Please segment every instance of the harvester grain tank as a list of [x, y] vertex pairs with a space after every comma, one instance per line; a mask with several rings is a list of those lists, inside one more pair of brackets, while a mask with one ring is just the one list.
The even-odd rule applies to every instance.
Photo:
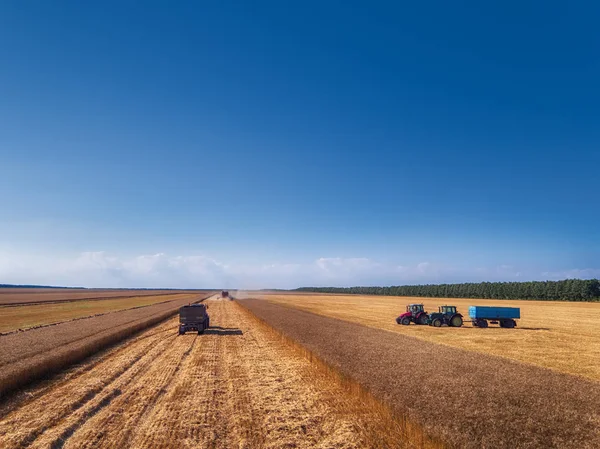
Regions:
[[406, 312], [403, 313], [396, 318], [396, 323], [404, 325], [408, 325], [412, 322], [423, 325], [427, 324], [428, 320], [428, 315], [424, 308], [424, 304], [409, 304], [406, 308]]
[[514, 328], [517, 324], [516, 319], [520, 319], [520, 308], [508, 307], [475, 306], [469, 306], [469, 315], [472, 321], [473, 327], [488, 328], [488, 321], [492, 324], [498, 324], [504, 328]]
[[205, 329], [209, 328], [210, 322], [210, 318], [207, 312], [208, 305], [203, 304], [193, 304], [181, 307], [179, 315], [180, 319], [179, 329], [178, 334], [182, 335], [189, 331], [196, 331], [200, 334], [203, 334]]

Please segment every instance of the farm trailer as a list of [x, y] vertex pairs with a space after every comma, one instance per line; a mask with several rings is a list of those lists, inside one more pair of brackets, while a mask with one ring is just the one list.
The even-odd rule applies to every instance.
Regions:
[[210, 319], [206, 309], [209, 307], [204, 304], [193, 304], [181, 307], [179, 316], [180, 320], [179, 329], [178, 331], [179, 335], [183, 335], [188, 331], [197, 331], [199, 335], [205, 332], [203, 331], [209, 327]]
[[488, 321], [493, 324], [498, 324], [504, 328], [514, 328], [517, 324], [516, 319], [520, 319], [520, 308], [506, 307], [476, 306], [469, 306], [469, 316], [474, 327], [488, 328]]

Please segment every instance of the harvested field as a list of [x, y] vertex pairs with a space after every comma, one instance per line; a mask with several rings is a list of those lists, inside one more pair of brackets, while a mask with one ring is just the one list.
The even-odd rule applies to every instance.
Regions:
[[111, 289], [107, 290], [97, 289], [55, 289], [25, 288], [0, 288], [0, 305], [16, 305], [42, 303], [57, 302], [68, 302], [93, 299], [100, 300], [110, 298], [126, 298], [148, 296], [167, 295], [181, 293], [190, 293], [201, 294], [204, 292], [198, 291], [156, 290], [119, 290]]
[[382, 426], [386, 421], [377, 410], [368, 408], [361, 400], [348, 394], [325, 372], [292, 349], [274, 332], [260, 323], [236, 303], [228, 301], [209, 301], [212, 328], [203, 335], [188, 334], [177, 337], [177, 324], [174, 318], [91, 359], [50, 382], [15, 397], [0, 406], [0, 445], [4, 448], [183, 448], [337, 448], [408, 447], [394, 426]]
[[37, 303], [32, 305], [8, 306], [0, 306], [0, 334], [20, 329], [22, 330], [34, 327], [67, 321], [80, 318], [151, 305], [162, 302], [166, 302], [179, 299], [188, 299], [196, 298], [198, 294], [177, 293], [169, 295], [150, 295], [97, 300], [82, 300], [63, 302]]
[[115, 313], [87, 318], [0, 336], [0, 396], [7, 391], [25, 384], [49, 373], [63, 368], [68, 365], [96, 352], [109, 344], [115, 343], [132, 334], [164, 319], [176, 312], [179, 307], [192, 301], [207, 298], [209, 294], [187, 295], [183, 298], [141, 308], [126, 310]]
[[282, 306], [265, 300], [241, 300], [242, 305], [286, 335], [302, 344], [347, 376], [357, 381], [403, 416], [420, 425], [431, 435], [436, 435], [455, 447], [478, 448], [484, 447], [495, 448], [600, 448], [600, 384], [586, 379], [502, 358], [431, 343], [424, 340]]
[[[436, 343], [486, 354], [492, 354], [543, 367], [600, 381], [600, 303], [537, 301], [490, 300], [464, 299], [343, 295], [256, 293], [253, 297], [265, 299], [275, 303], [357, 323]], [[504, 329], [491, 326], [487, 329], [473, 328], [468, 322], [461, 328], [433, 328], [429, 326], [400, 326], [394, 321], [410, 302], [424, 303], [427, 311], [437, 311], [438, 305], [449, 304], [456, 305], [468, 321], [468, 305], [494, 305], [521, 308], [521, 318], [516, 329]]]

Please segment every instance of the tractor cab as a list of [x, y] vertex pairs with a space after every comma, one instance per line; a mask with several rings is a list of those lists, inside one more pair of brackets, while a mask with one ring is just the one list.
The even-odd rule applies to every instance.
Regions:
[[406, 306], [406, 312], [402, 313], [396, 320], [397, 324], [408, 325], [412, 322], [416, 324], [420, 324], [422, 325], [427, 324], [428, 316], [424, 309], [424, 304], [410, 304]]
[[435, 327], [439, 327], [443, 325], [447, 325], [451, 327], [461, 327], [463, 324], [463, 318], [462, 314], [458, 313], [456, 306], [447, 305], [443, 305], [438, 307], [438, 312], [430, 314], [428, 321], [428, 324]]
[[409, 304], [408, 306], [407, 304], [406, 310], [407, 312], [412, 314], [416, 316], [418, 314], [424, 312], [424, 305], [422, 304]]
[[456, 306], [449, 306], [445, 305], [439, 307], [439, 313], [452, 315], [456, 314], [457, 311]]

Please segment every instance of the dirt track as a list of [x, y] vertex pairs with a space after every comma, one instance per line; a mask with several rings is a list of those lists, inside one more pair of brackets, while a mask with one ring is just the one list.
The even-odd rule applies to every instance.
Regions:
[[366, 387], [377, 397], [384, 400], [400, 413], [423, 426], [430, 435], [439, 435], [444, 440], [458, 447], [513, 448], [517, 447], [540, 448], [600, 448], [600, 383], [498, 357], [475, 353], [423, 341], [415, 338], [318, 315], [260, 300], [244, 300], [240, 303], [277, 329], [308, 348], [323, 359]]
[[226, 448], [291, 447], [356, 448], [369, 446], [364, 437], [369, 413], [357, 413], [359, 406], [348, 402], [340, 388], [313, 374], [309, 361], [297, 355], [280, 341], [275, 334], [260, 326], [250, 314], [235, 303], [224, 301], [209, 301], [212, 328], [200, 337], [192, 333], [177, 337], [175, 318], [154, 328], [73, 370], [47, 385], [17, 397], [0, 408], [0, 446], [4, 448], [28, 447], [39, 448], [94, 448], [98, 447], [131, 448]]

